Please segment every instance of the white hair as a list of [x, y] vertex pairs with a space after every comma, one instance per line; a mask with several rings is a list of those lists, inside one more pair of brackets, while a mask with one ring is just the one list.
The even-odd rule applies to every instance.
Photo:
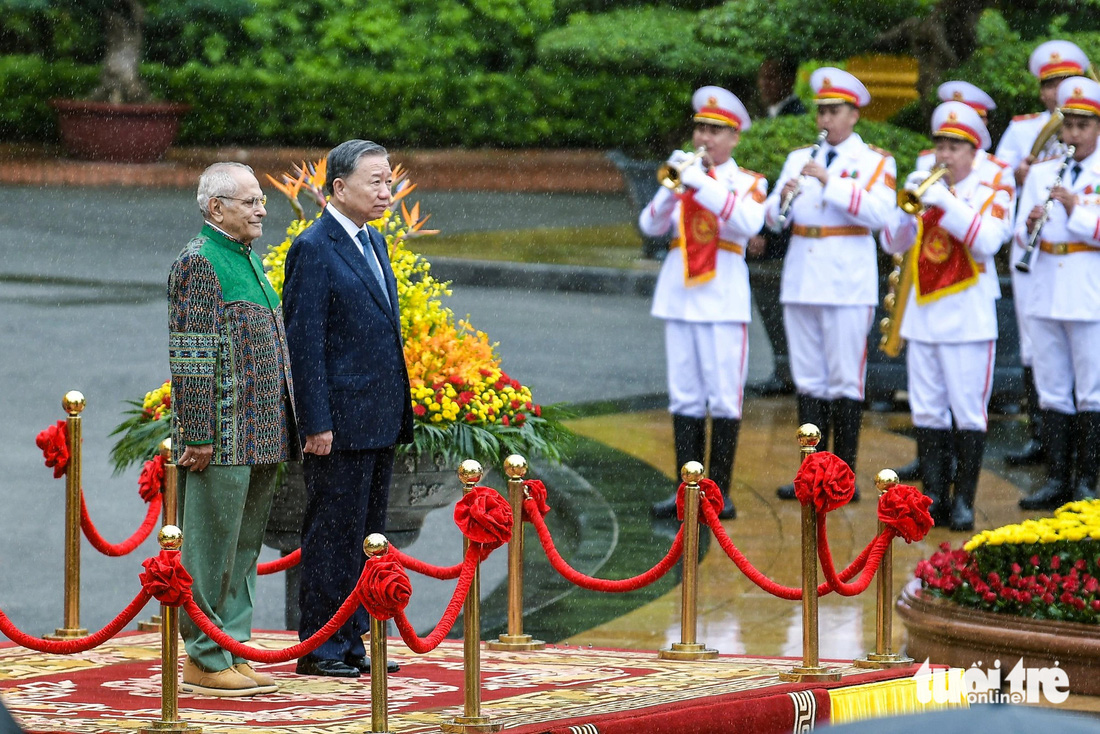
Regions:
[[253, 169], [248, 165], [237, 162], [218, 162], [207, 167], [199, 177], [197, 196], [198, 206], [204, 218], [209, 217], [209, 199], [221, 196], [232, 196], [236, 194], [238, 186], [236, 181], [230, 173], [230, 169], [240, 168], [254, 174]]

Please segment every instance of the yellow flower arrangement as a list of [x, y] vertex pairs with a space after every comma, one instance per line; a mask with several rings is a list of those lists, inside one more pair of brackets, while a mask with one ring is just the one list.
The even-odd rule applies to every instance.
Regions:
[[1047, 544], [1062, 541], [1100, 540], [1100, 502], [1089, 500], [1068, 503], [1057, 509], [1052, 517], [1046, 517], [983, 531], [972, 537], [964, 546], [964, 550], [972, 552], [983, 546], [993, 546], [1042, 543]]

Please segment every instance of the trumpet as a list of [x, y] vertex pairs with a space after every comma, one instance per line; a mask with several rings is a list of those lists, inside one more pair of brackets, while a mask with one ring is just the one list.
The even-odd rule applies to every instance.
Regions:
[[1069, 145], [1066, 149], [1066, 154], [1051, 186], [1051, 192], [1044, 203], [1042, 212], [1030, 234], [1023, 256], [1015, 265], [1016, 270], [1022, 273], [1030, 273], [1037, 245], [1040, 240], [1040, 233], [1047, 221], [1053, 208], [1054, 200], [1052, 196], [1053, 189], [1060, 187], [1064, 176], [1073, 159], [1075, 151], [1075, 146]]
[[680, 194], [684, 193], [684, 186], [681, 180], [681, 173], [688, 167], [703, 159], [705, 164], [706, 146], [700, 146], [691, 156], [678, 164], [674, 165], [666, 162], [659, 167], [656, 176], [660, 185], [671, 190], [675, 193]]
[[[798, 196], [801, 191], [803, 183], [803, 177], [800, 176], [797, 180], [796, 186], [782, 200], [777, 219], [778, 228], [782, 230], [786, 225], [790, 215], [790, 210], [794, 200]], [[818, 135], [810, 151], [809, 160], [814, 160], [829, 133], [825, 130], [821, 130]]]
[[950, 184], [951, 176], [948, 167], [942, 163], [933, 168], [929, 176], [919, 185], [915, 191], [910, 191], [904, 188], [899, 189], [897, 193], [897, 204], [907, 214], [918, 216], [922, 214], [926, 208], [922, 203], [921, 198], [929, 188], [946, 175]]

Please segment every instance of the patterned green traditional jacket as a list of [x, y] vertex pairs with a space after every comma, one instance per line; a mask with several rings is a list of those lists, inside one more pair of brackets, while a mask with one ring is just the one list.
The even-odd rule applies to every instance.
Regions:
[[301, 458], [293, 405], [293, 387], [279, 298], [265, 276], [260, 258], [248, 246], [234, 240], [207, 224], [198, 236], [188, 243], [171, 267], [168, 284], [169, 318], [169, 362], [172, 379], [173, 449], [177, 461], [185, 445], [213, 444], [212, 464], [227, 465], [271, 464]]

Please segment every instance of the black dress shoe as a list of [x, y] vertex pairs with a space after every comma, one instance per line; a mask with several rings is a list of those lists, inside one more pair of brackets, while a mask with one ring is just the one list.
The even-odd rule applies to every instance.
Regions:
[[356, 678], [360, 676], [360, 670], [340, 660], [312, 658], [308, 656], [299, 659], [296, 666], [296, 673], [300, 675], [323, 676], [349, 678]]
[[652, 504], [650, 508], [650, 513], [653, 518], [675, 518], [677, 515], [677, 495], [675, 494], [666, 499]]
[[[350, 655], [345, 658], [345, 664], [354, 668], [362, 674], [370, 674], [371, 670], [371, 662], [369, 657], [363, 656]], [[387, 660], [387, 673], [393, 673], [398, 672], [400, 668], [396, 662], [391, 660]]]
[[778, 498], [782, 500], [796, 500], [796, 495], [793, 483], [785, 485], [778, 488], [776, 492]]
[[1045, 462], [1045, 457], [1042, 445], [1039, 440], [1031, 437], [1019, 450], [1007, 453], [1005, 456], [1005, 462], [1011, 466], [1031, 466], [1041, 464]]

